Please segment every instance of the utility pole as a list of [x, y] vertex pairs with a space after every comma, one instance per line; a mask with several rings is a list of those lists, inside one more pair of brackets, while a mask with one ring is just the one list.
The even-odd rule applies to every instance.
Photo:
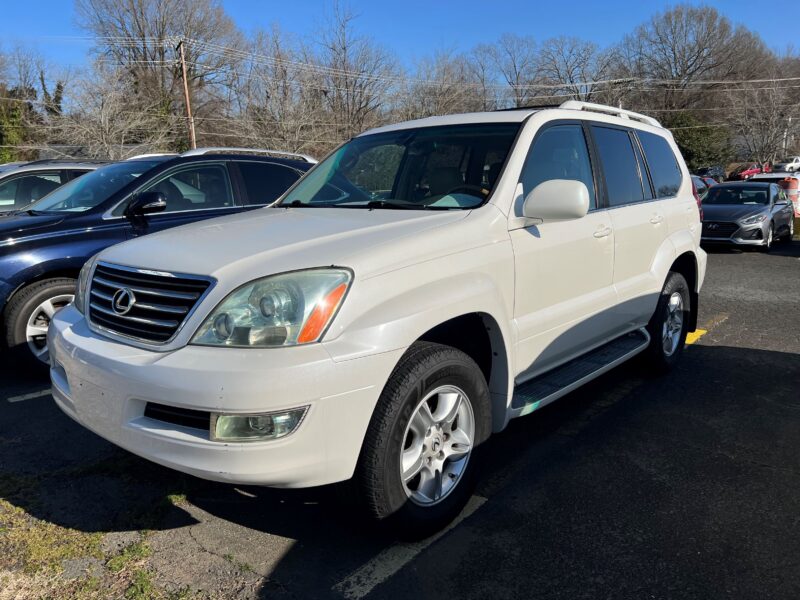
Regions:
[[197, 148], [194, 121], [192, 114], [188, 83], [184, 49], [184, 42], [182, 39], [178, 44], [176, 48], [179, 54], [182, 72], [183, 85], [189, 133], [190, 143], [192, 150]]

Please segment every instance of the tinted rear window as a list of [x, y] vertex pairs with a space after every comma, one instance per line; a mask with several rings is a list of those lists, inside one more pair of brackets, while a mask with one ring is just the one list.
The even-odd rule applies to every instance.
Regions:
[[657, 197], [662, 198], [671, 197], [677, 195], [682, 179], [680, 168], [673, 152], [668, 142], [662, 136], [638, 130], [638, 135], [642, 145], [650, 171]]
[[629, 134], [626, 130], [596, 126], [592, 128], [603, 167], [608, 195], [609, 206], [613, 207], [643, 201], [644, 195], [637, 162]]
[[239, 162], [239, 166], [246, 188], [249, 204], [268, 204], [278, 199], [301, 175], [295, 171], [285, 166], [272, 163], [246, 162]]

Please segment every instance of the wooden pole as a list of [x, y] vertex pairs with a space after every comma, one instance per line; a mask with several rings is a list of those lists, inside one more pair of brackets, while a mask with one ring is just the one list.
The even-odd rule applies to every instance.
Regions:
[[183, 86], [189, 133], [190, 143], [192, 150], [197, 148], [196, 139], [194, 120], [192, 114], [188, 83], [187, 73], [184, 50], [184, 43], [182, 39], [176, 48], [179, 52], [182, 72]]

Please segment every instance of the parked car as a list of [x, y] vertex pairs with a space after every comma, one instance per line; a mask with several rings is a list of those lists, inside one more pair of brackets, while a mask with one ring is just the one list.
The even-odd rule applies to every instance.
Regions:
[[784, 238], [791, 241], [794, 231], [794, 222], [792, 206], [784, 192], [777, 184], [763, 182], [729, 182], [712, 187], [703, 202], [704, 217], [702, 235], [702, 241], [708, 243], [720, 243], [759, 247], [765, 251], [770, 251], [774, 240]]
[[24, 210], [0, 216], [0, 306], [2, 310], [5, 346], [22, 363], [34, 365], [48, 362], [47, 328], [54, 311], [72, 302], [77, 277], [82, 265], [95, 253], [115, 243], [190, 222], [236, 213], [271, 203], [303, 174], [313, 162], [298, 156], [282, 158], [227, 153], [223, 150], [201, 149], [178, 156], [157, 156], [107, 165], [61, 187]]
[[66, 183], [107, 163], [107, 161], [75, 161], [53, 160], [41, 160], [24, 163], [16, 163], [8, 167], [0, 167], [0, 213], [12, 211], [22, 208], [43, 197], [55, 189]]
[[725, 170], [722, 166], [718, 165], [712, 165], [714, 166], [705, 167], [698, 169], [695, 174], [704, 178], [708, 177], [712, 178], [715, 182], [720, 183], [724, 181], [726, 175]]
[[800, 170], [800, 156], [789, 156], [777, 162], [773, 166], [773, 170], [778, 171], [794, 172]]
[[750, 181], [756, 181], [764, 183], [776, 183], [783, 189], [787, 196], [787, 198], [793, 205], [795, 217], [800, 217], [800, 175], [796, 172], [774, 172], [769, 174], [761, 174], [753, 176]]
[[710, 187], [717, 184], [718, 182], [714, 179], [710, 177], [701, 177], [701, 178], [708, 188], [709, 187]]
[[736, 181], [743, 181], [748, 179], [757, 174], [764, 173], [768, 173], [772, 170], [768, 164], [748, 163], [749, 164], [742, 165], [735, 169], [730, 175], [729, 179]]
[[695, 185], [695, 189], [700, 200], [702, 202], [708, 192], [709, 187], [704, 178], [694, 175], [691, 178]]
[[393, 521], [408, 538], [426, 535], [455, 517], [470, 496], [479, 463], [474, 451], [513, 418], [533, 412], [640, 352], [659, 370], [667, 370], [680, 358], [686, 333], [694, 329], [707, 256], [700, 247], [700, 220], [689, 174], [669, 131], [650, 118], [614, 107], [571, 101], [556, 109], [529, 109], [428, 118], [379, 128], [351, 139], [314, 168], [271, 208], [146, 236], [103, 251], [82, 269], [75, 303], [55, 315], [50, 330], [51, 376], [55, 401], [71, 417], [110, 441], [160, 464], [212, 480], [284, 487], [314, 486], [348, 480], [372, 517]]

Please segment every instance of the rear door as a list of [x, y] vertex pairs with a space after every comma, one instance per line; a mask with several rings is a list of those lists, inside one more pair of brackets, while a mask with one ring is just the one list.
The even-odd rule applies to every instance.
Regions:
[[619, 334], [645, 324], [654, 310], [656, 298], [653, 291], [661, 287], [652, 268], [658, 250], [668, 235], [668, 223], [663, 202], [656, 198], [637, 138], [631, 130], [621, 127], [596, 124], [591, 127], [603, 171], [610, 217], [614, 232], [614, 264], [613, 283], [617, 293], [617, 304], [614, 309], [613, 332]]

